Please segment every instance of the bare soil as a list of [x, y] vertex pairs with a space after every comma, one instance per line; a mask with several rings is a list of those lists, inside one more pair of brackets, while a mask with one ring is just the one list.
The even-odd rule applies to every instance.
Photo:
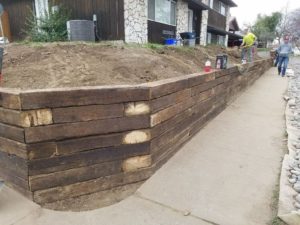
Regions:
[[120, 44], [106, 44], [64, 43], [55, 43], [51, 44], [11, 44], [6, 47], [7, 54], [4, 56], [3, 69], [3, 81], [1, 85], [3, 87], [26, 89], [37, 89], [61, 87], [91, 86], [102, 85], [129, 84], [138, 84], [199, 72], [203, 71], [204, 64], [208, 56], [214, 62], [217, 54], [224, 53], [228, 54], [230, 64], [235, 64], [240, 62], [240, 52], [236, 49], [228, 50], [224, 48], [215, 46], [206, 47], [186, 48], [167, 47], [152, 45], [141, 46]]

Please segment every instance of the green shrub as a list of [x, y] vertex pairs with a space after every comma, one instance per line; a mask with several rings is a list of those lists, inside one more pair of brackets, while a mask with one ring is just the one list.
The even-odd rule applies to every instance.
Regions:
[[71, 12], [63, 7], [60, 7], [56, 10], [49, 10], [49, 12], [45, 11], [43, 17], [37, 18], [34, 12], [32, 11], [26, 22], [26, 27], [25, 33], [30, 40], [34, 42], [44, 42], [67, 41], [67, 27], [66, 23], [70, 18]]

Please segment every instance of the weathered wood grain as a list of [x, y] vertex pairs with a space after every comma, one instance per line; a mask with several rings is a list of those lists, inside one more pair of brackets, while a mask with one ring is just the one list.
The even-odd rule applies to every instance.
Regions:
[[41, 204], [46, 203], [53, 202], [69, 198], [76, 197], [105, 190], [124, 185], [142, 181], [148, 179], [153, 173], [153, 168], [145, 168], [147, 169], [142, 169], [138, 171], [125, 173], [116, 174], [111, 176], [103, 177], [96, 179], [69, 185], [65, 186], [57, 187], [53, 188], [34, 192], [34, 201]]
[[7, 168], [4, 168], [0, 167], [0, 176], [4, 181], [5, 179], [6, 184], [10, 185], [9, 184], [19, 187], [20, 191], [22, 191], [24, 192], [29, 190], [28, 182], [28, 178], [19, 176], [20, 175], [14, 172], [16, 171], [13, 171]]
[[188, 88], [189, 85], [188, 78], [183, 76], [182, 77], [176, 78], [167, 79], [159, 81], [153, 82], [150, 85], [149, 83], [150, 91], [150, 99], [154, 99], [157, 98], [176, 92], [183, 90]]
[[14, 126], [11, 126], [6, 124], [0, 123], [0, 137], [2, 137], [14, 140], [20, 142], [24, 143], [25, 141], [24, 134], [24, 130], [23, 128], [19, 128]]
[[26, 143], [30, 143], [46, 141], [57, 140], [64, 140], [64, 139], [80, 137], [118, 132], [147, 128], [150, 126], [149, 122], [149, 117], [146, 115], [143, 116], [127, 117], [109, 119], [93, 121], [73, 123], [48, 125], [50, 126], [25, 128]]
[[173, 93], [169, 95], [164, 96], [156, 99], [151, 100], [150, 103], [151, 113], [154, 113], [166, 108], [167, 108], [175, 104], [190, 98], [191, 94], [191, 89], [185, 89], [178, 92]]
[[206, 83], [210, 81], [216, 80], [215, 79], [216, 75], [217, 74], [213, 71], [209, 73], [205, 73], [195, 74], [190, 75], [189, 80], [189, 87], [192, 87]]
[[83, 151], [96, 149], [106, 147], [114, 146], [118, 146], [122, 144], [123, 133], [117, 133], [115, 134], [103, 135], [84, 137], [85, 138], [70, 139], [57, 142], [56, 141], [57, 147], [57, 154], [60, 155], [67, 155]]
[[124, 113], [124, 105], [122, 104], [114, 104], [110, 105], [98, 105], [82, 106], [76, 107], [58, 108], [54, 108], [52, 111], [54, 123], [63, 123], [76, 122], [87, 121], [105, 119], [122, 117]]
[[52, 124], [52, 117], [51, 110], [47, 109], [36, 110], [28, 111], [20, 111], [2, 108], [1, 106], [0, 111], [0, 122], [16, 126], [25, 127], [35, 126]]
[[20, 94], [22, 109], [28, 109], [51, 108], [66, 107], [73, 106], [92, 105], [111, 104], [127, 102], [145, 101], [149, 99], [149, 88], [140, 86], [113, 86], [109, 87], [92, 87], [70, 88], [61, 88], [41, 90], [25, 91], [21, 92]]
[[150, 113], [150, 107], [148, 103], [149, 102], [132, 102], [130, 103], [126, 103], [125, 106], [125, 116], [133, 116], [142, 115], [146, 115]]
[[30, 190], [33, 191], [41, 190], [59, 186], [64, 186], [76, 183], [90, 180], [102, 177], [120, 173], [122, 165], [122, 161], [118, 161], [106, 162], [85, 167], [81, 167], [68, 170], [60, 171], [48, 174], [41, 175], [35, 176], [30, 176], [29, 179]]
[[151, 115], [151, 127], [153, 127], [175, 116], [179, 113], [184, 111], [189, 108], [194, 104], [194, 100], [191, 98], [190, 98], [185, 101], [181, 102], [170, 107], [160, 111], [156, 113]]
[[191, 117], [193, 112], [191, 108], [190, 108], [186, 110], [180, 113], [179, 113], [174, 117], [162, 123], [158, 124], [158, 125], [151, 128], [151, 135], [152, 139], [161, 135], [169, 130], [170, 130], [175, 127], [178, 123], [187, 118], [189, 118]]
[[50, 158], [54, 157], [58, 155], [57, 148], [57, 144], [54, 142], [41, 142], [43, 143], [28, 144], [27, 143], [26, 148], [28, 156], [28, 160], [31, 160], [45, 158]]
[[189, 138], [189, 129], [187, 129], [182, 131], [178, 134], [175, 139], [161, 147], [159, 151], [156, 151], [152, 153], [152, 160], [156, 169], [158, 169], [172, 157], [182, 146]]
[[164, 146], [168, 145], [175, 142], [183, 131], [188, 130], [193, 121], [193, 118], [189, 117], [191, 118], [186, 118], [178, 123], [178, 124], [163, 134], [151, 140], [151, 154], [152, 154], [165, 148]]
[[58, 157], [34, 160], [28, 162], [29, 171], [29, 175], [31, 176], [56, 172], [59, 171], [98, 164], [105, 162], [114, 161], [136, 156], [145, 155], [149, 154], [150, 150], [150, 143], [149, 142], [145, 143], [132, 145], [125, 145], [114, 147], [109, 147], [88, 151], [80, 152], [75, 154]]
[[1, 88], [0, 91], [0, 101], [3, 108], [12, 109], [20, 110], [21, 108], [20, 93], [19, 91], [15, 89], [11, 89]]
[[10, 155], [1, 151], [0, 152], [0, 170], [7, 170], [11, 173], [23, 179], [28, 179], [28, 170], [27, 161], [21, 158], [14, 155]]
[[1, 151], [10, 155], [15, 155], [26, 160], [28, 159], [26, 147], [27, 146], [23, 143], [22, 143], [12, 140], [2, 137], [0, 137], [0, 151]]

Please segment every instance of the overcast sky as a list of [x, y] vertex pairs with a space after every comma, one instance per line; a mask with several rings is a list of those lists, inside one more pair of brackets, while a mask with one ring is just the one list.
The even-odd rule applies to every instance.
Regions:
[[232, 0], [239, 6], [235, 8], [231, 8], [231, 15], [236, 17], [240, 27], [242, 27], [244, 23], [249, 23], [253, 24], [256, 18], [259, 13], [269, 15], [273, 12], [279, 11], [283, 11], [286, 7], [288, 3], [288, 8], [290, 12], [294, 9], [300, 8], [300, 0]]

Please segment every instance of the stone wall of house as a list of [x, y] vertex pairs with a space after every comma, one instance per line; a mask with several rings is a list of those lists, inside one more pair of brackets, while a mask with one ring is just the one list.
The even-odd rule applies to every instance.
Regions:
[[177, 34], [181, 33], [182, 32], [187, 32], [188, 30], [188, 3], [183, 1], [184, 0], [178, 0], [177, 3]]
[[[207, 33], [208, 17], [208, 10], [203, 10], [202, 12], [201, 27], [200, 32], [201, 30], [200, 37], [200, 45], [206, 46], [207, 44]], [[202, 0], [203, 3], [209, 6], [209, 1], [207, 0]]]
[[[228, 9], [226, 19], [226, 31], [229, 32], [229, 28], [230, 18], [231, 17], [230, 12], [230, 7], [226, 6], [228, 7], [227, 11]], [[226, 35], [225, 38], [225, 46], [228, 46], [228, 35]]]
[[201, 27], [200, 40], [200, 45], [206, 46], [207, 44], [207, 33], [208, 17], [208, 10], [203, 10], [202, 13]]
[[148, 9], [148, 0], [124, 0], [124, 12], [125, 38], [125, 42], [130, 43], [137, 43], [141, 44], [149, 42], [148, 41], [148, 27], [147, 23]]

